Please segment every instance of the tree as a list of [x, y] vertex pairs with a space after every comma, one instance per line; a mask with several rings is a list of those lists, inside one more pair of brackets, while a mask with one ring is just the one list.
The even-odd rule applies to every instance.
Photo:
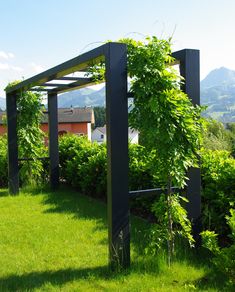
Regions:
[[95, 127], [103, 127], [106, 123], [106, 112], [104, 107], [103, 107], [98, 106], [93, 108], [95, 117]]
[[[186, 185], [187, 177], [187, 170], [193, 166], [197, 166], [201, 137], [201, 124], [200, 115], [201, 109], [197, 106], [193, 106], [188, 96], [180, 90], [180, 84], [182, 80], [172, 66], [174, 60], [171, 55], [171, 45], [170, 40], [160, 40], [155, 37], [145, 39], [147, 42], [137, 42], [131, 39], [126, 39], [122, 40], [128, 45], [128, 71], [129, 75], [132, 79], [131, 84], [131, 90], [134, 96], [134, 107], [130, 114], [130, 126], [139, 130], [145, 138], [145, 143], [146, 147], [156, 152], [157, 162], [152, 166], [154, 172], [159, 173], [167, 189], [167, 197], [164, 196], [165, 208], [163, 224], [166, 230], [167, 226], [168, 258], [169, 265], [174, 251], [174, 241], [173, 220], [182, 226], [181, 234], [188, 238], [189, 242], [193, 244], [193, 239], [190, 233], [191, 225], [179, 204], [180, 196], [176, 194], [172, 195], [172, 184], [182, 188]], [[153, 206], [153, 210], [159, 211], [159, 202]]]

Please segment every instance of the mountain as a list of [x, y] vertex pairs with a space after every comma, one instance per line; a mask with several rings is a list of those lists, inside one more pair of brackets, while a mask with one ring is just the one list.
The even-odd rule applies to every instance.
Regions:
[[206, 77], [206, 78], [201, 81], [201, 104], [207, 106], [207, 108], [203, 115], [214, 118], [226, 123], [229, 122], [235, 122], [235, 71], [228, 69], [224, 67], [221, 67], [210, 72]]
[[[201, 104], [207, 106], [207, 109], [203, 112], [204, 116], [212, 117], [219, 120], [223, 122], [235, 122], [235, 71], [223, 67], [216, 69], [211, 71], [201, 82]], [[99, 90], [94, 90], [89, 88], [85, 88], [65, 93], [58, 96], [58, 105], [61, 109], [61, 107], [68, 107], [73, 106], [73, 107], [96, 106], [105, 106], [105, 86]]]
[[223, 86], [227, 86], [235, 83], [235, 71], [228, 69], [224, 67], [221, 67], [221, 68], [213, 70], [201, 81], [201, 88], [203, 89], [207, 89], [213, 87]]
[[62, 94], [58, 96], [58, 107], [60, 108], [64, 108], [72, 106], [74, 107], [95, 106], [104, 106], [105, 104], [105, 87], [104, 87], [99, 90], [95, 90], [88, 88], [84, 88], [77, 90], [72, 91]]
[[0, 98], [0, 109], [5, 110], [6, 108], [6, 99], [1, 97]]

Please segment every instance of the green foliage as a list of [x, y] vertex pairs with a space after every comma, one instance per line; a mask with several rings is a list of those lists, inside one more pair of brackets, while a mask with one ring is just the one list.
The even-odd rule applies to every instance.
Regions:
[[[79, 137], [75, 135], [69, 134], [60, 137], [59, 142], [60, 166], [61, 179], [81, 190], [84, 193], [106, 198], [106, 186], [107, 164], [106, 144], [102, 144], [92, 143], [85, 138], [87, 137]], [[152, 187], [159, 185], [158, 176], [152, 172], [151, 161], [156, 159], [154, 154], [148, 151], [142, 146], [135, 144], [129, 144], [129, 186], [130, 190], [135, 190]]]
[[219, 248], [218, 241], [217, 236], [218, 238], [218, 234], [217, 234], [213, 231], [212, 231], [207, 230], [200, 233], [202, 240], [202, 246], [203, 246], [208, 249], [213, 253], [215, 253], [215, 254], [219, 252]]
[[[17, 118], [17, 131], [19, 151], [19, 158], [29, 158], [33, 160], [29, 161], [26, 161], [21, 164], [20, 171], [20, 177], [23, 184], [27, 184], [38, 183], [42, 180], [42, 175], [44, 170], [43, 166], [43, 162], [37, 159], [43, 156], [45, 156], [44, 135], [40, 128], [41, 119], [43, 114], [41, 105], [42, 99], [42, 95], [39, 93], [34, 93], [29, 91], [17, 93], [17, 99], [16, 99], [18, 115]], [[8, 88], [18, 83], [19, 81], [11, 82], [7, 87]]]
[[100, 107], [98, 106], [93, 108], [94, 112], [95, 120], [95, 127], [103, 127], [106, 123], [106, 112], [104, 107]]
[[[173, 201], [171, 197], [172, 193], [171, 188], [173, 184], [182, 188], [186, 186], [187, 174], [187, 170], [192, 166], [197, 166], [199, 149], [201, 140], [201, 121], [200, 114], [202, 109], [198, 106], [194, 106], [188, 96], [180, 90], [181, 78], [177, 72], [173, 67], [174, 60], [171, 49], [171, 39], [167, 40], [161, 40], [154, 36], [152, 37], [147, 37], [144, 42], [132, 40], [128, 38], [119, 40], [127, 45], [128, 57], [128, 74], [131, 79], [131, 88], [134, 98], [134, 106], [129, 115], [129, 122], [131, 127], [138, 130], [144, 139], [147, 149], [156, 153], [157, 161], [152, 162], [152, 171], [160, 174], [159, 180], [164, 183], [168, 190], [165, 203], [168, 207], [168, 230], [171, 235], [170, 246], [173, 253], [174, 238], [172, 227], [172, 222], [171, 205]], [[102, 63], [97, 66], [92, 66], [88, 75], [95, 80], [103, 80], [105, 77], [105, 68]]]
[[170, 175], [172, 179], [172, 183], [181, 186], [185, 186], [186, 171], [191, 165], [196, 165], [200, 139], [200, 107], [194, 107], [188, 97], [179, 89], [180, 85], [180, 77], [171, 65], [175, 61], [171, 56], [171, 47], [170, 40], [160, 40], [154, 37], [148, 39], [143, 43], [128, 39], [120, 40], [128, 45], [128, 69], [129, 75], [132, 79], [131, 84], [131, 90], [134, 96], [134, 107], [130, 114], [130, 125], [142, 134], [147, 142], [146, 146], [150, 149], [154, 149], [157, 153], [158, 163], [153, 165], [158, 169], [160, 169], [166, 185]]
[[204, 229], [215, 230], [221, 236], [228, 234], [228, 228], [226, 224], [225, 217], [228, 213], [231, 206], [235, 206], [235, 160], [230, 156], [229, 152], [225, 151], [221, 151], [203, 150], [201, 157], [201, 166], [202, 182], [203, 192], [202, 203], [203, 223]]
[[[201, 135], [200, 108], [193, 105], [188, 97], [180, 89], [181, 78], [173, 68], [172, 64], [174, 60], [171, 55], [171, 40], [161, 40], [154, 37], [146, 39], [146, 42], [137, 42], [131, 39], [124, 39], [120, 41], [127, 44], [128, 50], [128, 72], [131, 79], [131, 90], [134, 96], [134, 106], [129, 119], [131, 127], [137, 129], [145, 139], [145, 144], [148, 149], [156, 152], [157, 162], [152, 163], [152, 168], [155, 172], [160, 174], [160, 181], [164, 182], [167, 192], [167, 197], [164, 196], [164, 204], [166, 207], [166, 213], [167, 223], [162, 221], [162, 228], [167, 229], [168, 252], [168, 264], [170, 264], [174, 251], [174, 241], [175, 231], [173, 230], [174, 222], [178, 224], [182, 229], [182, 235], [190, 234], [191, 228], [188, 224], [184, 225], [185, 221], [177, 222], [179, 212], [183, 210], [176, 198], [178, 196], [172, 194], [171, 188], [173, 184], [181, 187], [185, 187], [187, 178], [186, 172], [190, 166], [197, 166], [197, 156], [199, 148]], [[188, 231], [183, 229], [188, 226]]]
[[153, 187], [155, 187], [160, 184], [157, 174], [153, 173], [152, 169], [152, 165], [156, 159], [155, 153], [152, 151], [153, 152], [148, 151], [145, 147], [137, 144], [129, 144], [129, 188], [130, 190], [147, 189]]
[[[235, 134], [229, 129], [225, 129], [224, 125], [220, 122], [212, 119], [204, 119], [203, 138], [203, 142], [202, 144], [203, 148], [211, 150], [225, 150], [231, 152], [233, 151], [234, 146]], [[232, 130], [232, 125], [231, 128]]]
[[[185, 209], [181, 206], [181, 201], [188, 202], [186, 199], [178, 194], [175, 194], [170, 197], [172, 201], [170, 205], [173, 225], [173, 236], [177, 235], [186, 239], [191, 247], [195, 246], [194, 245], [194, 240], [191, 234], [191, 223], [187, 217], [187, 213]], [[156, 246], [157, 249], [162, 248], [162, 245], [166, 243], [167, 240], [169, 240], [168, 223], [168, 210], [166, 202], [166, 194], [161, 194], [160, 199], [153, 204], [152, 209], [153, 213], [155, 214], [157, 219], [157, 223], [153, 229], [153, 234], [156, 234], [160, 238], [155, 238], [154, 242], [155, 241], [159, 243]]]
[[212, 262], [218, 271], [226, 276], [228, 280], [231, 285], [235, 284], [235, 256], [234, 258], [235, 252], [235, 209], [231, 209], [230, 212], [230, 216], [226, 216], [227, 223], [229, 226], [231, 230], [231, 239], [233, 240], [233, 244], [231, 246], [223, 248], [219, 248], [217, 237], [217, 233], [210, 231], [205, 231], [201, 233], [203, 246], [210, 250], [214, 255]]
[[7, 171], [8, 167], [7, 162], [7, 139], [6, 135], [4, 135], [0, 137], [0, 187], [4, 187], [7, 186], [8, 177], [8, 173]]
[[105, 145], [99, 145], [96, 143], [92, 143], [88, 141], [86, 137], [80, 137], [73, 135], [65, 135], [60, 138], [59, 143], [60, 160], [61, 170], [61, 175], [68, 183], [77, 188], [84, 193], [95, 196], [101, 196], [105, 197], [106, 191], [106, 173], [107, 169], [106, 164], [106, 149]]
[[227, 215], [226, 218], [228, 224], [231, 230], [231, 236], [234, 241], [235, 241], [235, 209], [230, 209], [230, 216]]

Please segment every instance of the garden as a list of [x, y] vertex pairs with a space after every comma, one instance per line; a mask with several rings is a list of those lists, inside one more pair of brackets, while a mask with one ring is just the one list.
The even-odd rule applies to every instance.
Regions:
[[[232, 124], [226, 129], [218, 122], [201, 118], [202, 107], [193, 105], [188, 97], [180, 88], [184, 81], [173, 67], [174, 60], [172, 56], [170, 40], [162, 40], [152, 37], [140, 43], [128, 38], [120, 41], [128, 47], [128, 72], [131, 79], [131, 91], [134, 97], [134, 107], [129, 115], [129, 124], [140, 132], [142, 136], [140, 145], [129, 145], [129, 191], [156, 188], [162, 188], [162, 194], [136, 197], [130, 200], [131, 221], [131, 267], [126, 269], [117, 265], [114, 270], [107, 267], [108, 247], [106, 206], [107, 198], [107, 148], [105, 144], [100, 145], [89, 142], [86, 138], [73, 135], [65, 135], [59, 139], [60, 177], [61, 188], [53, 191], [48, 188], [49, 168], [48, 160], [37, 159], [49, 152], [43, 141], [43, 134], [40, 130], [40, 120], [42, 115], [41, 94], [26, 91], [17, 96], [17, 133], [19, 149], [19, 157], [27, 157], [28, 160], [19, 160], [20, 182], [21, 190], [19, 196], [9, 196], [7, 189], [8, 178], [7, 169], [7, 136], [2, 136], [0, 142], [0, 170], [1, 246], [2, 254], [1, 258], [0, 287], [2, 291], [28, 290], [69, 291], [233, 291], [235, 282], [235, 198], [234, 194], [235, 176], [235, 162], [234, 158], [235, 132]], [[202, 193], [201, 228], [200, 239], [194, 237], [192, 231], [193, 222], [189, 220], [186, 209], [189, 203], [184, 192], [188, 182], [188, 172], [190, 168], [201, 168]], [[103, 62], [91, 67], [87, 75], [97, 83], [105, 79], [105, 69]], [[174, 192], [174, 185], [181, 191]], [[8, 87], [16, 86], [17, 82]]]

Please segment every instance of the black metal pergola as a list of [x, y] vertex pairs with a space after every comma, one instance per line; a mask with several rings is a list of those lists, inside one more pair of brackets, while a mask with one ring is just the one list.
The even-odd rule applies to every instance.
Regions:
[[[20, 83], [6, 90], [8, 131], [8, 164], [9, 190], [11, 194], [17, 194], [19, 191], [19, 164], [17, 134], [17, 108], [16, 103], [17, 95], [23, 91], [42, 91], [47, 92], [48, 100], [49, 138], [49, 149], [50, 181], [52, 189], [58, 187], [59, 183], [59, 161], [58, 136], [57, 95], [60, 93], [80, 88], [94, 84], [92, 79], [84, 77], [76, 77], [70, 75], [78, 71], [84, 74], [90, 66], [97, 64], [101, 61], [105, 61], [106, 103], [107, 147], [107, 182], [109, 257], [110, 267], [129, 267], [130, 263], [130, 241], [129, 218], [129, 198], [140, 195], [152, 193], [156, 194], [160, 191], [159, 189], [149, 190], [133, 191], [129, 192], [128, 187], [128, 102], [127, 81], [127, 49], [125, 44], [110, 42], [39, 74]], [[186, 49], [174, 53], [173, 56], [179, 61], [181, 74], [185, 79], [183, 90], [188, 94], [194, 104], [200, 104], [199, 79], [199, 50]], [[187, 189], [187, 193], [189, 201], [188, 208], [189, 217], [194, 223], [194, 231], [195, 235], [199, 233], [200, 225], [200, 169], [191, 169], [189, 176], [190, 178]]]

